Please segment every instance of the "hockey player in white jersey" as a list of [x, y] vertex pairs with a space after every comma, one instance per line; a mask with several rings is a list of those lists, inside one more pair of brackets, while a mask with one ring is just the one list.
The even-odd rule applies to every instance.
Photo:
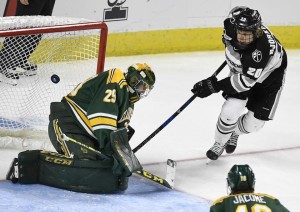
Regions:
[[[225, 55], [227, 64], [230, 68], [230, 72], [229, 76], [219, 81], [215, 76], [210, 77], [195, 84], [191, 91], [199, 97], [204, 98], [221, 90], [223, 91], [223, 95], [226, 100], [223, 105], [217, 123], [215, 133], [215, 144], [207, 151], [206, 156], [212, 160], [217, 160], [224, 150], [228, 153], [233, 153], [237, 145], [239, 135], [250, 133], [260, 130], [264, 126], [265, 122], [273, 119], [278, 103], [284, 82], [286, 67], [287, 69], [287, 56], [285, 51], [281, 44], [267, 27], [262, 24], [261, 16], [258, 11], [245, 7], [235, 7], [231, 11], [228, 17], [224, 22], [224, 27], [223, 42], [225, 45]], [[249, 111], [243, 114], [246, 107]]]

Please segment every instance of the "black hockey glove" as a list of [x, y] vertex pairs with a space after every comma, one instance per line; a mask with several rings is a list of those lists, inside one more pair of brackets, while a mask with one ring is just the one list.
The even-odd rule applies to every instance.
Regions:
[[216, 76], [212, 76], [195, 84], [191, 90], [194, 94], [201, 98], [204, 98], [209, 96], [213, 93], [216, 93], [220, 91], [220, 89], [218, 85], [218, 82]]

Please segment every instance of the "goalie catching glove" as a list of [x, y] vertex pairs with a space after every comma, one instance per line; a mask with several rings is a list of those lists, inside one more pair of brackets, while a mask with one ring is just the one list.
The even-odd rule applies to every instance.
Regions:
[[220, 89], [218, 85], [218, 81], [216, 77], [217, 76], [212, 76], [208, 78], [200, 81], [195, 84], [191, 90], [195, 95], [201, 98], [204, 98], [209, 96], [213, 93], [217, 93], [221, 90]]

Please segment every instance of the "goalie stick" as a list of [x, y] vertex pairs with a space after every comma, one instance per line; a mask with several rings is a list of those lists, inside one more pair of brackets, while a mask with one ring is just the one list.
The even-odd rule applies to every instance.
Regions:
[[174, 185], [175, 175], [176, 171], [176, 167], [177, 163], [174, 161], [168, 158], [167, 163], [166, 178], [164, 179], [157, 176], [149, 172], [144, 170], [136, 171], [135, 173], [150, 180], [154, 182], [162, 185], [168, 188], [173, 189]]
[[[165, 187], [172, 189], [174, 185], [175, 174], [176, 170], [176, 162], [170, 159], [168, 159], [167, 164], [167, 170], [166, 179], [159, 177], [145, 170], [140, 170], [133, 173], [135, 173], [151, 181], [159, 184]], [[69, 141], [74, 143], [95, 153], [100, 156], [100, 157], [105, 159], [109, 159], [110, 158], [101, 152], [76, 140], [67, 136], [64, 134], [62, 134], [61, 137], [64, 141]]]
[[[194, 95], [188, 99], [176, 112], [172, 115], [160, 126], [151, 134], [143, 141], [137, 146], [133, 149], [134, 154], [135, 153], [142, 147], [147, 143], [156, 135], [164, 128], [179, 114], [198, 96], [196, 94], [192, 94]], [[214, 72], [212, 76], [217, 76], [226, 65], [227, 64], [225, 60], [215, 72]]]

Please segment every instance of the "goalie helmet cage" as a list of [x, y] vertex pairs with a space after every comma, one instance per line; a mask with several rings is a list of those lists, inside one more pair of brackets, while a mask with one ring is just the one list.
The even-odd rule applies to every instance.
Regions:
[[[76, 85], [92, 75], [103, 72], [104, 67], [107, 37], [107, 27], [105, 23], [101, 22], [93, 22], [84, 19], [48, 16], [12, 16], [10, 17], [0, 17], [0, 91], [0, 148], [5, 147], [5, 143], [10, 142], [15, 139], [23, 141], [28, 138], [33, 139], [48, 139], [47, 129], [48, 125], [48, 117], [50, 110], [50, 102], [56, 101], [60, 101], [62, 97], [69, 93]], [[23, 64], [37, 67], [36, 71], [31, 72], [25, 69]], [[13, 76], [18, 76], [15, 84], [7, 83]], [[58, 75], [57, 81], [52, 81], [52, 76]], [[34, 73], [33, 76], [28, 76], [27, 72]]]

